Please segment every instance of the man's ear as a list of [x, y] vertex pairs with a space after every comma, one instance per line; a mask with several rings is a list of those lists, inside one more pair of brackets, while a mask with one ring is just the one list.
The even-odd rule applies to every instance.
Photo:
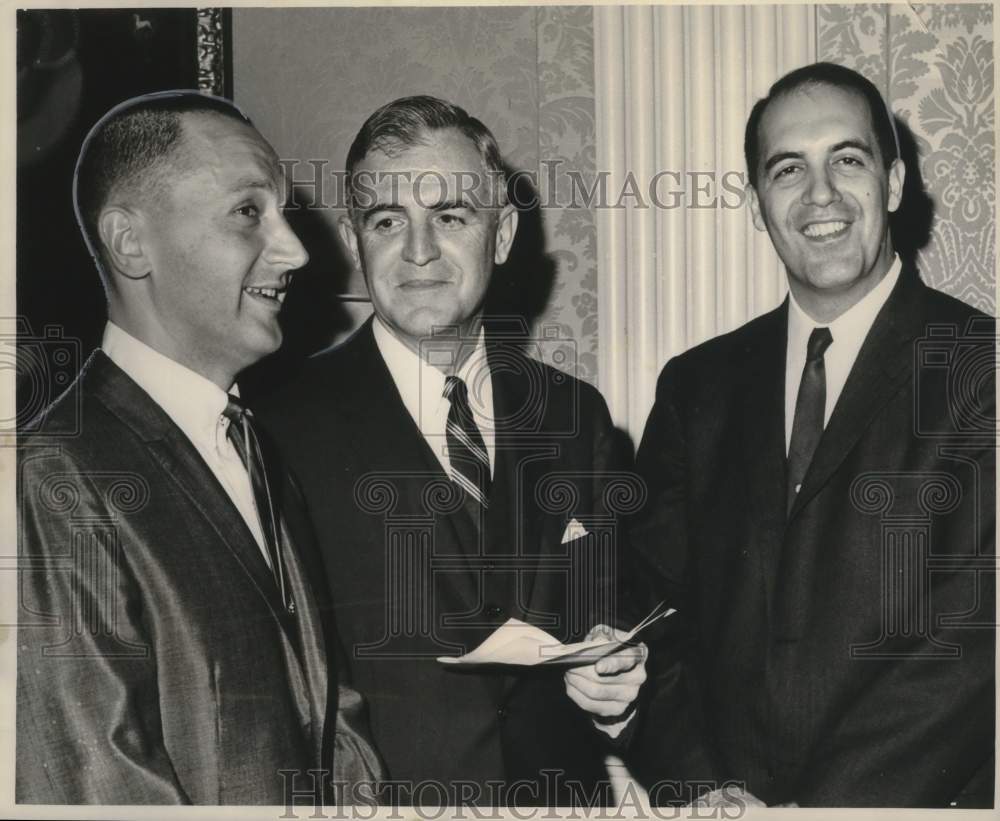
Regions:
[[114, 269], [112, 273], [122, 275], [130, 279], [142, 279], [150, 274], [152, 266], [143, 248], [141, 237], [141, 219], [134, 211], [120, 206], [109, 206], [102, 210], [99, 216], [97, 225], [101, 243], [107, 257]]
[[905, 166], [902, 160], [898, 158], [893, 161], [888, 171], [888, 210], [891, 214], [897, 210], [901, 202], [905, 178]]
[[758, 195], [754, 186], [748, 183], [745, 188], [752, 217], [755, 228], [759, 231], [766, 231], [767, 229], [760, 207]]
[[350, 214], [345, 214], [340, 216], [338, 223], [338, 231], [345, 246], [350, 254], [356, 270], [363, 270], [360, 255], [356, 230], [352, 220]]
[[508, 258], [518, 226], [518, 212], [513, 204], [508, 203], [501, 211], [496, 228], [494, 262], [498, 265], [503, 264]]

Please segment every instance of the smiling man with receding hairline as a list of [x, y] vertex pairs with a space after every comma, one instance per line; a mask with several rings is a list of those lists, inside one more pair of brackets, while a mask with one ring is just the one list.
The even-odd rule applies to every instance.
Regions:
[[745, 141], [754, 226], [767, 232], [786, 270], [790, 294], [779, 308], [673, 359], [664, 367], [636, 461], [651, 493], [631, 535], [657, 574], [652, 585], [678, 609], [676, 642], [654, 653], [657, 683], [632, 761], [645, 780], [675, 779], [696, 792], [699, 785], [735, 781], [768, 805], [835, 806], [993, 806], [995, 481], [994, 324], [988, 316], [921, 283], [918, 271], [895, 254], [888, 218], [901, 202], [905, 173], [890, 113], [875, 86], [851, 69], [820, 62], [782, 77], [750, 112]]

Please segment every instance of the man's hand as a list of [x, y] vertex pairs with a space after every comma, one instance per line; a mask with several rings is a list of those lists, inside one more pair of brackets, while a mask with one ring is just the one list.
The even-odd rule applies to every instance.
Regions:
[[[731, 808], [744, 809], [748, 807], [763, 807], [767, 805], [751, 793], [733, 784], [729, 784], [717, 789], [713, 790], [694, 801], [689, 807], [704, 808]], [[775, 806], [798, 806], [794, 804], [782, 805]]]
[[[751, 793], [733, 784], [729, 784], [717, 789], [713, 790], [697, 799], [687, 806], [694, 808], [731, 808], [744, 809], [748, 807], [762, 807], [769, 806]], [[791, 801], [770, 806], [778, 808], [799, 808], [797, 802]]]
[[[569, 669], [564, 676], [567, 694], [579, 707], [593, 716], [597, 727], [612, 737], [616, 737], [626, 725], [631, 717], [630, 711], [646, 678], [645, 665], [648, 649], [644, 643], [636, 645], [627, 645], [589, 665]], [[602, 624], [591, 629], [586, 638], [589, 640], [600, 636], [619, 637], [622, 633]]]

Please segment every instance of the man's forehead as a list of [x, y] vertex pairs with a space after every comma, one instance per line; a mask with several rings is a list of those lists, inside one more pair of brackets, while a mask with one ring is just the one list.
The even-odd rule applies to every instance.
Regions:
[[763, 159], [776, 151], [794, 151], [817, 144], [836, 144], [848, 140], [863, 141], [876, 148], [874, 130], [867, 104], [863, 96], [852, 90], [823, 84], [802, 87], [782, 95], [770, 103], [762, 116], [759, 129]]
[[410, 144], [403, 144], [397, 141], [386, 141], [371, 148], [357, 166], [357, 170], [409, 172], [414, 176], [424, 172], [436, 172], [443, 176], [462, 174], [482, 173], [484, 164], [482, 156], [472, 140], [456, 129], [448, 128], [431, 131], [424, 131], [417, 135], [417, 140]]
[[406, 146], [391, 143], [371, 149], [355, 168], [354, 187], [360, 191], [367, 190], [373, 192], [377, 203], [383, 205], [405, 206], [411, 203], [430, 208], [452, 203], [463, 203], [483, 207], [489, 205], [494, 186], [481, 155], [474, 142], [455, 128], [421, 133], [419, 142]]
[[218, 186], [226, 188], [261, 187], [281, 189], [283, 184], [277, 155], [272, 147], [251, 125], [220, 115], [196, 113], [184, 115], [182, 137], [175, 157], [180, 173], [213, 178]]

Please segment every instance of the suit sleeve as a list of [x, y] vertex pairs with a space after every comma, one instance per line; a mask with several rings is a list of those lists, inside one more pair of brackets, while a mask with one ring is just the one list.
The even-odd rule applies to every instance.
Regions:
[[681, 406], [678, 397], [683, 396], [675, 363], [668, 363], [658, 381], [656, 401], [648, 419], [636, 458], [636, 470], [646, 490], [646, 504], [630, 519], [632, 595], [649, 607], [663, 600], [678, 611], [647, 639], [651, 651], [647, 669], [649, 676], [640, 705], [642, 719], [633, 739], [627, 764], [649, 792], [652, 804], [687, 804], [695, 797], [691, 792], [700, 783], [722, 783], [721, 766], [706, 727], [692, 655], [697, 644], [695, 610], [686, 527], [686, 472], [688, 468]]
[[335, 610], [324, 582], [326, 578], [322, 560], [318, 553], [305, 496], [294, 472], [286, 468], [286, 477], [294, 505], [305, 515], [310, 537], [307, 545], [300, 543], [296, 546], [299, 558], [311, 568], [310, 576], [320, 582], [312, 587], [323, 626], [329, 676], [331, 680], [330, 697], [336, 699], [332, 734], [327, 731], [325, 744], [331, 745], [333, 762], [332, 794], [328, 796], [329, 801], [339, 806], [351, 803], [373, 803], [378, 784], [386, 778], [385, 770], [371, 735], [366, 702], [364, 696], [352, 686], [347, 656], [336, 628]]
[[[629, 630], [649, 612], [643, 609], [645, 603], [634, 596], [634, 565], [623, 510], [627, 510], [639, 492], [640, 485], [633, 469], [632, 447], [626, 435], [613, 424], [606, 402], [598, 392], [594, 391], [590, 415], [593, 425], [591, 461], [594, 478], [591, 510], [614, 521], [616, 526], [615, 559], [612, 573], [605, 581], [607, 593], [613, 592], [613, 599], [617, 605], [612, 616], [595, 612], [590, 619], [590, 624], [605, 623], [624, 631]], [[597, 727], [592, 716], [586, 716], [593, 738], [610, 751], [620, 755], [629, 745], [640, 717], [634, 711], [614, 738]]]
[[619, 605], [610, 620], [606, 614], [593, 614], [592, 623], [604, 621], [619, 629], [630, 630], [648, 611], [643, 610], [643, 603], [631, 596], [633, 567], [631, 556], [631, 548], [624, 515], [640, 492], [638, 478], [634, 474], [631, 444], [624, 433], [615, 427], [604, 399], [596, 391], [591, 411], [593, 423], [591, 462], [594, 479], [590, 511], [616, 522], [615, 564], [611, 576], [605, 580], [608, 588], [614, 588], [614, 599]]
[[370, 789], [372, 797], [377, 793], [379, 783], [386, 779], [385, 769], [374, 747], [368, 727], [367, 706], [362, 695], [350, 685], [341, 680], [338, 685], [338, 705], [334, 741], [334, 783], [347, 785], [354, 793], [354, 799], [359, 802], [366, 800], [369, 796], [358, 792]]
[[[960, 805], [992, 807], [995, 722], [995, 569], [972, 573], [973, 553], [991, 564], [995, 558], [995, 450], [991, 443], [978, 452], [952, 448], [974, 460], [980, 484], [968, 483], [963, 489], [963, 503], [933, 539], [942, 553], [959, 554], [957, 567], [929, 572], [927, 581], [933, 645], [918, 635], [895, 651], [911, 649], [911, 655], [882, 661], [844, 659], [844, 664], [877, 665], [871, 681], [842, 712], [813, 751], [793, 797], [801, 806], [855, 806], [944, 807], [957, 798]], [[953, 657], [937, 655], [949, 644], [958, 649]], [[948, 625], [949, 617], [957, 616], [966, 625]]]
[[[16, 800], [21, 803], [74, 804], [185, 804], [190, 802], [176, 776], [162, 739], [155, 666], [150, 639], [141, 626], [141, 595], [123, 560], [116, 531], [91, 524], [107, 516], [104, 504], [80, 470], [64, 459], [33, 458], [20, 454], [19, 589], [17, 695]], [[64, 482], [45, 482], [58, 474], [66, 476]]]

